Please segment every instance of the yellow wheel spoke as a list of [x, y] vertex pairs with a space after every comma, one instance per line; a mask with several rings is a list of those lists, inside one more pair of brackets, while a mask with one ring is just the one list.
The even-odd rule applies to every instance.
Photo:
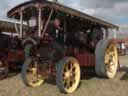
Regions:
[[35, 75], [36, 75], [37, 69], [36, 68], [32, 68], [32, 74]]
[[107, 64], [106, 68], [108, 72], [112, 73], [112, 71], [109, 64], [108, 66]]
[[72, 61], [70, 65], [70, 69], [72, 72], [74, 67]]
[[105, 59], [105, 63], [106, 65], [109, 61], [109, 57], [110, 58], [108, 54], [106, 54]]
[[69, 84], [69, 80], [66, 80], [64, 83], [65, 87], [68, 89], [70, 87]]
[[34, 61], [37, 59], [34, 60], [33, 58], [33, 61], [29, 64], [27, 72], [26, 76], [27, 74], [27, 79], [30, 86], [35, 87], [39, 86], [43, 83], [44, 79], [42, 75], [40, 75], [42, 74], [37, 71], [42, 71], [37, 69], [41, 67], [37, 66], [39, 65], [37, 61]]
[[113, 44], [114, 45], [109, 45], [106, 51], [105, 57], [105, 61], [104, 61], [106, 65], [106, 69], [108, 73], [109, 71], [111, 74], [115, 73], [116, 70], [115, 70], [117, 62], [117, 58], [118, 60], [117, 55], [117, 51], [115, 45]]
[[[71, 57], [68, 57], [64, 58], [61, 60], [59, 64], [61, 65], [59, 66], [58, 64], [57, 69], [57, 74], [56, 78], [58, 87], [62, 90], [61, 91], [68, 93], [71, 93], [75, 91], [78, 86], [80, 79], [80, 67], [78, 62], [75, 58]], [[60, 68], [61, 70], [58, 69]], [[61, 77], [62, 79], [59, 78]]]
[[63, 78], [64, 88], [65, 86], [66, 90], [72, 90], [74, 85], [75, 87], [76, 85], [74, 84], [78, 83], [76, 82], [78, 78], [77, 75], [78, 70], [77, 66], [78, 68], [77, 64], [78, 66], [77, 62], [71, 61], [70, 61], [66, 63], [64, 67]]

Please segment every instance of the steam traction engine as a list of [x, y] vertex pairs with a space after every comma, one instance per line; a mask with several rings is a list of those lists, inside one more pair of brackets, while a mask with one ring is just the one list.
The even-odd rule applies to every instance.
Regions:
[[[21, 68], [22, 65], [24, 61], [24, 51], [22, 46], [21, 41], [18, 37], [19, 36], [13, 34], [16, 34], [15, 27], [14, 29], [14, 24], [13, 22], [1, 21], [0, 22], [0, 79], [3, 79], [8, 76], [8, 74], [10, 71], [12, 69], [16, 71], [20, 68]], [[15, 23], [17, 26], [18, 28], [19, 24], [17, 23]], [[24, 24], [24, 29], [22, 30], [25, 30], [26, 26]]]
[[[85, 14], [55, 2], [51, 2], [42, 0], [32, 0], [34, 1], [29, 1], [19, 5], [12, 9], [8, 13], [8, 17], [13, 18], [20, 20], [21, 24], [20, 29], [20, 35], [22, 39], [23, 37], [22, 43], [24, 47], [25, 56], [25, 60], [22, 69], [22, 80], [27, 86], [36, 87], [40, 85], [45, 81], [48, 76], [54, 75], [56, 78], [56, 83], [59, 88], [61, 92], [70, 93], [74, 92], [77, 88], [79, 84], [80, 80], [80, 76], [83, 71], [88, 67], [93, 67], [97, 75], [102, 77], [109, 78], [113, 78], [116, 74], [118, 66], [118, 58], [117, 49], [115, 45], [112, 40], [107, 39], [108, 31], [109, 28], [114, 29], [118, 29], [118, 27], [114, 25], [96, 18]], [[25, 21], [29, 27], [28, 31], [24, 32], [22, 30], [22, 25]]]

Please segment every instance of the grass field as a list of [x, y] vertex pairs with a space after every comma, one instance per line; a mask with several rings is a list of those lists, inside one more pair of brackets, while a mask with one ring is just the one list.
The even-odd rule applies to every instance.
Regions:
[[37, 88], [34, 88], [26, 87], [23, 83], [21, 79], [20, 74], [11, 74], [11, 76], [6, 79], [0, 81], [0, 96], [128, 96], [128, 65], [128, 56], [122, 56], [121, 58], [120, 56], [120, 61], [121, 67], [117, 75], [114, 79], [110, 80], [96, 77], [97, 76], [93, 76], [87, 79], [82, 79], [79, 88], [72, 94], [64, 94], [60, 93], [56, 85], [55, 84], [55, 80], [52, 79], [52, 83], [49, 79], [49, 82], [44, 83], [43, 85]]

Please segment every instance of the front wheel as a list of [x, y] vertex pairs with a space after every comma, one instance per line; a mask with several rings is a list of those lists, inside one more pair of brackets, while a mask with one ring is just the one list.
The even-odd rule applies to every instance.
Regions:
[[75, 58], [71, 57], [66, 57], [61, 60], [60, 61], [56, 66], [56, 81], [57, 85], [59, 88], [61, 92], [68, 93], [73, 93], [77, 88], [79, 84], [80, 80], [80, 67], [78, 62]]
[[21, 75], [22, 75], [22, 79], [25, 85], [32, 87], [37, 87], [41, 85], [44, 81], [44, 78], [42, 74], [42, 70], [41, 65], [43, 64], [39, 64], [38, 60], [37, 60], [34, 58], [30, 58], [26, 59], [23, 65]]

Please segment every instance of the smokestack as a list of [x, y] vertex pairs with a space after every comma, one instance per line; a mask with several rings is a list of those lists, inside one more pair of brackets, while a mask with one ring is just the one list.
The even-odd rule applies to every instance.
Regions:
[[57, 2], [59, 0], [47, 0], [50, 1]]
[[59, 0], [31, 0], [34, 1], [52, 1], [57, 2]]
[[30, 0], [33, 1], [47, 1], [45, 0]]

